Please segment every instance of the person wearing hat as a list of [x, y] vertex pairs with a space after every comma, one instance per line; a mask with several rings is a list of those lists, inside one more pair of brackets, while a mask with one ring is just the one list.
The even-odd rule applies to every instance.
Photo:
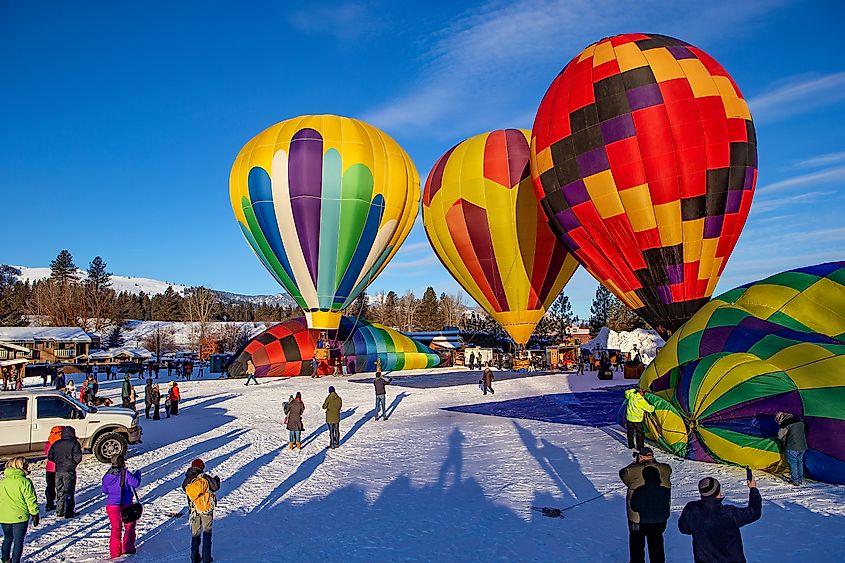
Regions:
[[79, 515], [75, 510], [75, 492], [77, 480], [76, 468], [82, 460], [82, 450], [81, 445], [77, 438], [74, 427], [68, 426], [62, 426], [61, 438], [53, 443], [48, 452], [47, 461], [54, 463], [56, 476], [57, 501], [56, 510], [56, 516], [60, 518], [73, 518]]
[[670, 515], [671, 493], [671, 468], [667, 463], [656, 462], [651, 447], [643, 447], [635, 455], [635, 460], [619, 471], [619, 477], [627, 487], [626, 506], [629, 534], [629, 551], [631, 563], [645, 563], [645, 549], [647, 541], [650, 563], [665, 563], [663, 536]]
[[2, 562], [20, 563], [22, 555], [24, 540], [30, 520], [33, 526], [38, 526], [40, 515], [34, 486], [28, 475], [29, 470], [27, 460], [23, 457], [15, 457], [6, 462], [4, 472], [4, 477], [0, 482], [0, 524], [3, 530], [2, 557]]
[[808, 448], [804, 423], [801, 419], [794, 415], [784, 412], [778, 412], [775, 417], [779, 425], [778, 439], [784, 447], [786, 460], [790, 469], [790, 476], [789, 483], [796, 486], [802, 485], [803, 477], [804, 454]]
[[124, 375], [124, 380], [122, 384], [121, 393], [122, 403], [122, 407], [127, 408], [132, 408], [134, 411], [134, 406], [131, 401], [132, 391], [132, 385], [130, 380], [130, 376], [128, 373]]
[[644, 446], [644, 426], [643, 421], [646, 414], [655, 412], [655, 407], [649, 403], [645, 396], [645, 390], [641, 388], [633, 388], [625, 391], [626, 407], [626, 421], [627, 441], [629, 449], [634, 449], [636, 440], [636, 449], [641, 450]]
[[191, 532], [191, 563], [210, 563], [213, 559], [211, 555], [212, 543], [212, 530], [216, 500], [215, 492], [219, 490], [221, 481], [219, 477], [205, 473], [205, 465], [202, 459], [194, 459], [186, 473], [182, 485], [187, 497], [190, 510], [189, 521]]
[[335, 448], [339, 447], [340, 441], [339, 429], [340, 413], [342, 406], [342, 399], [336, 392], [334, 386], [328, 388], [329, 393], [322, 406], [323, 409], [326, 410], [326, 422], [329, 428], [330, 440], [329, 448]]
[[106, 496], [106, 511], [111, 526], [111, 530], [109, 546], [110, 550], [110, 557], [114, 559], [124, 554], [132, 554], [136, 553], [135, 541], [136, 537], [135, 528], [136, 522], [124, 522], [122, 518], [122, 507], [133, 504], [135, 494], [134, 490], [141, 484], [141, 473], [139, 469], [133, 472], [127, 470], [124, 455], [117, 454], [111, 458], [111, 466], [104, 475], [102, 479], [102, 491]]
[[170, 389], [168, 395], [171, 404], [170, 409], [170, 414], [176, 417], [179, 413], [179, 403], [181, 399], [181, 395], [180, 390], [178, 386], [178, 382], [172, 381], [170, 384]]
[[682, 512], [678, 522], [679, 531], [683, 534], [692, 536], [694, 561], [698, 563], [709, 562], [728, 562], [745, 563], [745, 559], [740, 528], [758, 520], [761, 516], [762, 499], [754, 478], [745, 482], [749, 490], [749, 499], [747, 507], [741, 507], [723, 504], [723, 497], [719, 481], [712, 477], [705, 477], [699, 481], [698, 487], [701, 499], [687, 503]]

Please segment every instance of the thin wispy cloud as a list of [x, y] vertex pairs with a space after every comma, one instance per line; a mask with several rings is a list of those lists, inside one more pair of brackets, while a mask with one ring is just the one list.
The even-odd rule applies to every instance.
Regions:
[[[753, 204], [754, 213], [759, 214], [766, 213], [786, 207], [792, 208], [793, 212], [800, 211], [794, 206], [807, 205], [816, 202], [822, 199], [835, 194], [837, 192], [829, 191], [813, 191], [786, 197], [780, 196], [765, 199], [761, 201], [755, 201]], [[758, 198], [767, 194], [759, 194]], [[806, 208], [809, 212], [810, 207]]]
[[[437, 257], [432, 254], [431, 256], [427, 256], [416, 260], [402, 261], [392, 261], [389, 268], [384, 271], [383, 275], [388, 276], [400, 270], [414, 269], [432, 265], [439, 263]], [[402, 275], [407, 275], [407, 272], [402, 272]]]
[[386, 22], [377, 17], [378, 10], [371, 4], [341, 3], [343, 4], [310, 6], [292, 12], [288, 18], [289, 23], [296, 29], [307, 34], [319, 34], [332, 36], [342, 40], [352, 40], [360, 37], [384, 26]]
[[424, 67], [413, 87], [404, 95], [374, 108], [363, 118], [390, 131], [426, 132], [435, 137], [453, 137], [501, 127], [530, 127], [531, 123], [521, 121], [533, 115], [546, 87], [567, 62], [590, 43], [602, 37], [624, 32], [653, 31], [655, 14], [660, 13], [660, 31], [696, 42], [727, 38], [757, 21], [762, 14], [783, 2], [778, 0], [739, 3], [722, 0], [700, 6], [687, 3], [645, 1], [632, 10], [629, 4], [620, 0], [520, 0], [510, 3], [492, 1], [460, 15], [437, 32], [421, 55]]
[[770, 90], [750, 99], [749, 104], [754, 120], [760, 122], [771, 122], [806, 113], [834, 103], [845, 101], [845, 71], [823, 75], [805, 75], [791, 78]]
[[792, 165], [793, 168], [814, 168], [827, 166], [845, 161], [845, 151], [832, 153], [820, 155], [799, 161]]
[[845, 180], [845, 165], [843, 165], [788, 178], [765, 185], [760, 188], [763, 191], [768, 193], [786, 190], [809, 185], [815, 185], [828, 184], [839, 181]]

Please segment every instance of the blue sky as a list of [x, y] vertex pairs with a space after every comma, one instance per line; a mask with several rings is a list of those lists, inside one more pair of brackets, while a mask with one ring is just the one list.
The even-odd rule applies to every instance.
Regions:
[[[304, 113], [333, 113], [361, 118], [387, 131], [410, 153], [423, 179], [440, 154], [465, 137], [501, 127], [531, 127], [536, 106], [554, 77], [571, 58], [593, 40], [623, 32], [655, 32], [679, 37], [705, 49], [726, 67], [750, 101], [759, 139], [760, 180], [749, 220], [717, 291], [786, 269], [845, 257], [845, 61], [842, 57], [841, 23], [845, 20], [845, 3], [717, 0], [706, 3], [556, 0], [469, 2], [322, 2], [314, 6], [284, 2], [16, 2], [0, 0], [1, 89], [0, 184], [3, 218], [0, 222], [0, 263], [46, 266], [61, 248], [69, 248], [81, 265], [101, 254], [114, 272], [246, 293], [275, 293], [279, 288], [250, 251], [235, 223], [228, 199], [228, 173], [234, 157], [247, 140], [271, 124]], [[457, 285], [432, 254], [419, 217], [410, 237], [372, 289], [456, 291]], [[577, 314], [587, 315], [596, 282], [580, 270], [567, 288]]]

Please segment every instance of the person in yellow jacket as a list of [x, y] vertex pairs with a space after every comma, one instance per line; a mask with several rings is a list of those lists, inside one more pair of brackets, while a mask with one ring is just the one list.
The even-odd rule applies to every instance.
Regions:
[[643, 420], [646, 413], [654, 413], [655, 407], [649, 403], [645, 397], [645, 390], [641, 388], [628, 389], [625, 393], [626, 405], [626, 424], [628, 448], [639, 450], [644, 447], [644, 429]]
[[339, 447], [340, 442], [339, 425], [341, 416], [340, 412], [342, 408], [342, 399], [336, 392], [334, 386], [329, 386], [329, 394], [321, 407], [326, 411], [326, 422], [329, 429], [330, 439], [330, 444], [328, 447], [333, 449]]
[[15, 457], [7, 462], [4, 472], [4, 477], [0, 482], [0, 522], [3, 531], [2, 554], [2, 562], [20, 563], [22, 555], [24, 540], [30, 519], [35, 527], [39, 522], [39, 512], [34, 485], [27, 476], [28, 466], [24, 457]]

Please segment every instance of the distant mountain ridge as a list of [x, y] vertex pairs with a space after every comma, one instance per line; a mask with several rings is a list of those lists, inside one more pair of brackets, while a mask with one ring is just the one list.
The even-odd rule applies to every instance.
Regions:
[[[172, 287], [174, 291], [184, 295], [190, 286], [142, 277], [124, 276], [112, 274], [111, 279], [111, 287], [118, 293], [125, 292], [136, 294], [143, 292], [149, 295], [154, 295], [164, 293], [168, 287]], [[296, 304], [289, 295], [282, 293], [271, 295], [248, 295], [229, 292], [209, 288], [217, 294], [221, 301], [228, 303], [250, 303], [256, 306], [263, 303], [274, 305], [292, 306]], [[32, 282], [48, 278], [51, 272], [50, 267], [33, 267], [9, 265], [21, 272], [17, 279]], [[86, 274], [84, 270], [78, 269], [79, 279], [84, 279]]]

